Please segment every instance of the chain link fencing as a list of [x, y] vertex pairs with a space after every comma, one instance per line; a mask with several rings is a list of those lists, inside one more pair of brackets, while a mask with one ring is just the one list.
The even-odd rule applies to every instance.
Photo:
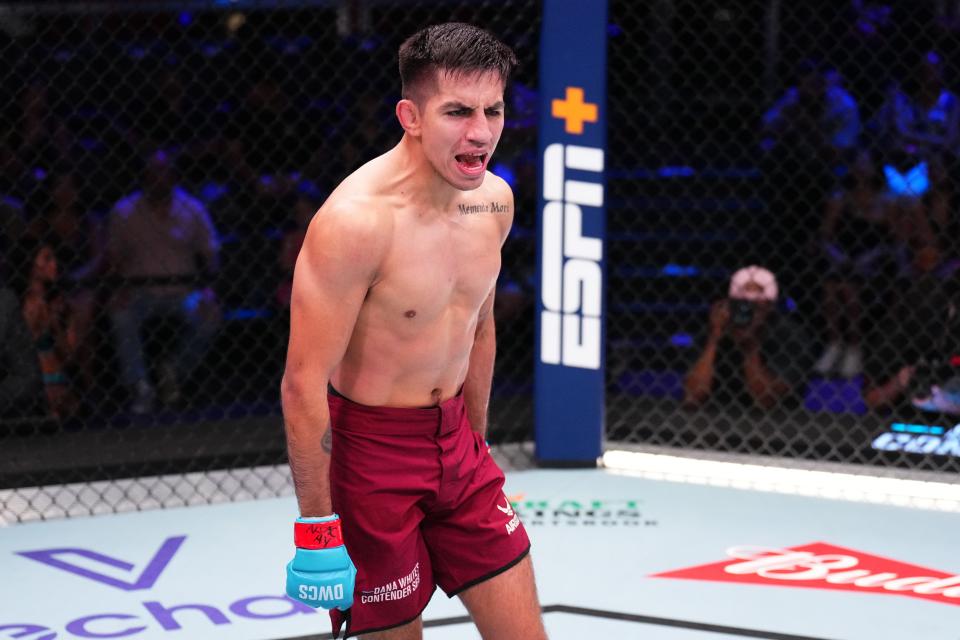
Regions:
[[[291, 266], [309, 216], [343, 175], [400, 139], [392, 111], [399, 92], [395, 55], [401, 39], [426, 24], [457, 19], [483, 25], [515, 48], [521, 63], [508, 97], [508, 122], [493, 169], [514, 184], [517, 217], [506, 247], [497, 296], [498, 350], [490, 433], [503, 464], [526, 465], [531, 459], [537, 155], [539, 1], [207, 2], [0, 3], [0, 71], [5, 100], [0, 122], [4, 346], [8, 360], [0, 435], [0, 517], [10, 521], [290, 494], [278, 393], [285, 351]], [[934, 2], [611, 1], [608, 38], [607, 446], [636, 445], [949, 472], [958, 471], [960, 394], [956, 329], [957, 203], [957, 20]], [[175, 251], [157, 229], [124, 223], [143, 199], [176, 184], [180, 241], [193, 243], [198, 264], [170, 264]], [[128, 271], [106, 270], [98, 258], [112, 251], [128, 256]], [[167, 293], [165, 305], [135, 295], [145, 286]]]
[[612, 2], [609, 50], [609, 275], [607, 437], [612, 442], [765, 456], [956, 473], [960, 466], [960, 362], [956, 316], [958, 249], [957, 152], [958, 22], [944, 2], [744, 2], [657, 0], [647, 3]]
[[403, 39], [426, 24], [455, 20], [484, 25], [514, 47], [521, 62], [497, 170], [516, 184], [517, 228], [504, 250], [504, 269], [497, 299], [500, 336], [490, 435], [503, 464], [525, 464], [530, 457], [533, 322], [531, 308], [535, 187], [533, 105], [540, 10], [536, 2], [203, 2], [0, 2], [0, 71], [5, 105], [0, 115], [3, 345], [0, 435], [0, 519], [10, 521], [291, 494], [278, 392], [286, 348], [291, 271], [308, 221], [335, 185], [353, 169], [398, 142], [401, 132], [392, 112], [400, 91], [395, 52]]

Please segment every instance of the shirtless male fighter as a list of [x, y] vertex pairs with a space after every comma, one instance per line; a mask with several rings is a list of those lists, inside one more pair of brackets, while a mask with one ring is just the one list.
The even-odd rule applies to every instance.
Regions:
[[300, 514], [295, 523], [295, 556], [287, 568], [287, 595], [310, 606], [330, 609], [335, 636], [346, 621], [346, 636], [395, 640], [422, 638], [421, 614], [438, 585], [450, 597], [458, 594], [485, 640], [539, 640], [545, 637], [525, 529], [503, 492], [504, 475], [488, 452], [484, 439], [495, 352], [494, 295], [502, 248], [512, 222], [514, 202], [509, 185], [486, 170], [504, 127], [504, 88], [517, 61], [512, 51], [483, 29], [450, 22], [425, 28], [405, 41], [398, 52], [403, 95], [395, 110], [404, 133], [398, 145], [358, 169], [338, 186], [311, 221], [294, 273], [288, 353], [281, 391], [288, 449]]

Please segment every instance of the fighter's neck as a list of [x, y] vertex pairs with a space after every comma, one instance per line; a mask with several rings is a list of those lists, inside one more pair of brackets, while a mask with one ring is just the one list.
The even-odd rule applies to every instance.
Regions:
[[409, 200], [439, 212], [452, 211], [457, 203], [463, 196], [463, 192], [453, 187], [437, 173], [423, 152], [417, 139], [405, 134], [398, 145], [394, 148], [397, 185]]

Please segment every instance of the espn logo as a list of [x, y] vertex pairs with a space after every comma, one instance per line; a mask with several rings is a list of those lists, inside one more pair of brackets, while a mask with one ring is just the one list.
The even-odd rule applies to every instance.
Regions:
[[546, 202], [542, 216], [542, 257], [541, 296], [542, 300], [540, 360], [544, 363], [599, 370], [601, 364], [602, 272], [603, 243], [601, 239], [583, 236], [583, 207], [602, 207], [604, 203], [604, 187], [598, 176], [596, 181], [567, 178], [567, 170], [602, 174], [604, 167], [604, 151], [598, 148], [556, 143], [545, 147], [543, 161], [543, 197]]

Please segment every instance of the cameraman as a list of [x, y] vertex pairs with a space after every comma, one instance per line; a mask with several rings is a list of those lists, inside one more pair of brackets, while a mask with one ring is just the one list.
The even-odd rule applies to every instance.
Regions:
[[697, 408], [710, 400], [720, 405], [743, 404], [769, 409], [802, 391], [803, 375], [809, 366], [809, 344], [797, 325], [777, 308], [778, 288], [775, 276], [767, 269], [755, 265], [739, 269], [731, 278], [728, 297], [715, 302], [711, 309], [709, 327], [702, 352], [687, 374], [684, 383], [684, 405]]

